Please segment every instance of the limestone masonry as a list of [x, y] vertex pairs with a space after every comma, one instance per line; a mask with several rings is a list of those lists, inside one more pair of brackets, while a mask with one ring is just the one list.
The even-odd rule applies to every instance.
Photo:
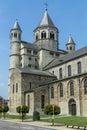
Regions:
[[9, 79], [9, 103], [10, 113], [16, 113], [16, 107], [20, 105], [28, 105], [30, 109], [28, 114], [32, 115], [34, 111], [38, 111], [43, 114], [44, 107], [49, 104], [54, 104], [60, 106], [61, 110], [61, 115], [68, 115], [87, 116], [87, 46], [84, 47], [78, 50], [75, 49], [76, 44], [75, 43], [72, 37], [73, 36], [69, 36], [68, 42], [66, 44], [66, 50], [59, 49], [59, 31], [57, 27], [55, 26], [48, 13], [47, 8], [39, 24], [34, 30], [34, 42], [32, 43], [27, 42], [21, 40], [22, 31], [17, 19], [13, 27], [10, 32], [10, 36], [11, 40], [10, 45], [10, 58]]

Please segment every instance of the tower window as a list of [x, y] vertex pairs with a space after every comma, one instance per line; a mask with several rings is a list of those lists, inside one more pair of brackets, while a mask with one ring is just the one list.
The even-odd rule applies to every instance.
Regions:
[[14, 37], [17, 38], [17, 33], [14, 33]]
[[31, 64], [28, 64], [28, 67], [31, 68]]
[[31, 54], [31, 49], [30, 51], [28, 48], [27, 53]]
[[70, 45], [70, 50], [72, 50], [72, 47]]
[[29, 60], [31, 60], [31, 57], [29, 57]]
[[36, 34], [36, 40], [38, 40], [38, 34]]
[[16, 83], [16, 92], [18, 92], [18, 83]]
[[44, 30], [41, 34], [41, 38], [44, 39], [46, 39], [46, 32]]
[[52, 32], [50, 32], [50, 39], [53, 39], [54, 41], [54, 33]]

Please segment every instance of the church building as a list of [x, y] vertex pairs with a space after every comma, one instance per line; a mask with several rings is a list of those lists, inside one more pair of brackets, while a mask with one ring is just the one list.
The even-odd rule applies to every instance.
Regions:
[[34, 111], [39, 111], [41, 115], [42, 114], [43, 114], [44, 107], [49, 104], [53, 104], [59, 106], [61, 110], [61, 115], [68, 115], [87, 116], [87, 46], [77, 50], [75, 48], [76, 45], [71, 35], [67, 41], [66, 46], [66, 50], [63, 50], [59, 48], [59, 31], [58, 29], [53, 22], [48, 13], [48, 10], [46, 9], [42, 18], [40, 22], [36, 28], [34, 30], [34, 42], [32, 43], [21, 40], [22, 30], [17, 20], [15, 22], [13, 27], [10, 31], [10, 40], [11, 38], [10, 47], [10, 58], [9, 79], [9, 112], [12, 113], [17, 113], [16, 111], [16, 107], [20, 105], [25, 105], [29, 106], [29, 114], [32, 115]]

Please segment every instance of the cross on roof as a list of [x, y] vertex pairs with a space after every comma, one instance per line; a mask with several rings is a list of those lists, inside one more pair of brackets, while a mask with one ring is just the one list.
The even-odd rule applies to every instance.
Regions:
[[44, 5], [45, 5], [45, 8], [47, 11], [48, 5], [47, 1]]

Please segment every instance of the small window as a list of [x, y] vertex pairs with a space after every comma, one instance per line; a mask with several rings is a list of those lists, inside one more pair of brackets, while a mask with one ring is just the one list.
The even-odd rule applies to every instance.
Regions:
[[30, 51], [28, 48], [27, 53], [31, 54], [31, 49]]
[[46, 32], [44, 30], [41, 34], [41, 39], [46, 39]]
[[12, 91], [14, 94], [14, 84], [13, 87]]
[[52, 31], [50, 34], [50, 39], [54, 40], [54, 33]]
[[29, 57], [29, 60], [31, 60], [31, 57]]
[[35, 58], [36, 63], [37, 61], [37, 59]]
[[71, 76], [71, 65], [69, 65], [68, 68], [68, 76]]
[[50, 52], [50, 56], [51, 54], [53, 57], [54, 53], [55, 52]]
[[74, 96], [74, 85], [72, 81], [70, 84], [70, 96]]
[[17, 33], [14, 33], [14, 37], [17, 38]]
[[38, 66], [35, 66], [35, 69], [38, 69]]
[[64, 85], [60, 84], [60, 97], [63, 97], [63, 86]]
[[54, 98], [54, 87], [51, 87], [51, 98]]
[[28, 95], [28, 101], [27, 99], [28, 103], [28, 107], [30, 107], [30, 95]]
[[77, 64], [78, 74], [82, 73], [81, 72], [81, 62], [78, 62]]
[[16, 83], [16, 92], [18, 92], [18, 83]]
[[70, 50], [72, 50], [72, 46], [70, 46]]
[[31, 64], [28, 64], [28, 67], [31, 68]]
[[84, 82], [84, 94], [87, 94], [87, 79], [85, 79]]
[[35, 55], [37, 55], [38, 52], [34, 50], [33, 53]]
[[60, 68], [59, 71], [59, 79], [62, 79], [62, 68]]
[[38, 34], [36, 34], [36, 40], [38, 40]]
[[30, 88], [31, 91], [31, 82], [28, 84], [30, 84], [29, 88]]
[[41, 108], [43, 109], [45, 105], [45, 96], [43, 95], [41, 95]]

